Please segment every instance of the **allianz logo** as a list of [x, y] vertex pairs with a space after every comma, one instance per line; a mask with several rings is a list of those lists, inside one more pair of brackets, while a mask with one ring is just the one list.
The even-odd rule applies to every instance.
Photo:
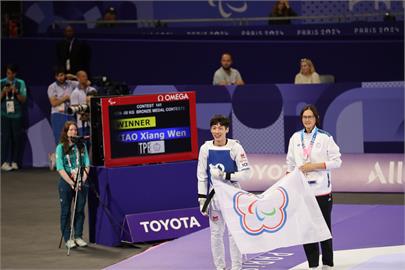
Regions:
[[381, 168], [380, 163], [377, 161], [375, 164], [368, 177], [368, 184], [378, 181], [382, 184], [403, 184], [403, 162], [401, 161], [389, 161], [388, 172], [387, 171], [383, 172]]
[[143, 228], [145, 232], [145, 233], [154, 232], [159, 232], [162, 230], [167, 231], [171, 230], [190, 229], [194, 227], [201, 227], [201, 225], [198, 221], [194, 216], [190, 216], [192, 217], [186, 217], [163, 219], [147, 221], [143, 221], [139, 223]]

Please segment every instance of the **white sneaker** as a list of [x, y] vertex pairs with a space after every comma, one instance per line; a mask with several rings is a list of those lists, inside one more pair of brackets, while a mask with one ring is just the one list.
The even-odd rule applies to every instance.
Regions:
[[70, 248], [75, 248], [76, 246], [76, 244], [74, 240], [68, 240], [65, 244], [66, 247], [72, 249]]
[[11, 167], [13, 170], [18, 170], [19, 168], [16, 162], [12, 162]]
[[12, 169], [12, 168], [9, 163], [5, 162], [4, 162], [1, 167], [2, 170], [7, 171], [11, 171]]
[[333, 269], [333, 267], [328, 265], [323, 265], [322, 268], [322, 270]]
[[76, 244], [80, 247], [86, 247], [88, 244], [81, 238], [76, 238], [75, 240]]

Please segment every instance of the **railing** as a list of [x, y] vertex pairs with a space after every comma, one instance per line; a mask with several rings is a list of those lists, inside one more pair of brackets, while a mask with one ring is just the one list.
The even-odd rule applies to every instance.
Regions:
[[128, 25], [135, 24], [139, 27], [150, 27], [167, 26], [167, 24], [205, 23], [228, 23], [234, 26], [241, 26], [248, 25], [252, 22], [260, 22], [279, 21], [292, 20], [296, 21], [305, 20], [334, 20], [338, 22], [343, 22], [350, 20], [369, 19], [375, 17], [381, 17], [382, 21], [385, 18], [395, 20], [395, 16], [404, 16], [404, 12], [394, 12], [390, 13], [380, 12], [375, 13], [347, 14], [320, 16], [303, 16], [281, 17], [263, 17], [231, 18], [205, 18], [171, 19], [134, 20], [117, 20], [113, 21], [107, 20], [55, 20], [52, 25], [53, 29], [55, 29], [57, 25], [91, 24], [108, 25]]

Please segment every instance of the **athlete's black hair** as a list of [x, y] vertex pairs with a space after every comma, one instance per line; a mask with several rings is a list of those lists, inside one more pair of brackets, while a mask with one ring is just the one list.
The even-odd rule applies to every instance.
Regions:
[[220, 124], [222, 126], [226, 126], [224, 127], [229, 128], [230, 122], [229, 118], [226, 117], [222, 115], [215, 115], [211, 118], [210, 123], [210, 127], [212, 127], [214, 125]]

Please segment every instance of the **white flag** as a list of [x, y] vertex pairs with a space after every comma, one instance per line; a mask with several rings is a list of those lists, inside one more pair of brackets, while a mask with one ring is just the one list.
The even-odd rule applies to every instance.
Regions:
[[306, 181], [302, 172], [297, 169], [284, 177], [275, 184], [260, 195], [256, 195], [231, 186], [215, 179], [213, 182], [215, 191], [215, 195], [219, 201], [220, 207], [227, 226], [235, 241], [240, 251], [244, 254], [264, 252], [278, 248], [323, 241], [332, 238], [331, 234], [323, 217], [314, 195]]

